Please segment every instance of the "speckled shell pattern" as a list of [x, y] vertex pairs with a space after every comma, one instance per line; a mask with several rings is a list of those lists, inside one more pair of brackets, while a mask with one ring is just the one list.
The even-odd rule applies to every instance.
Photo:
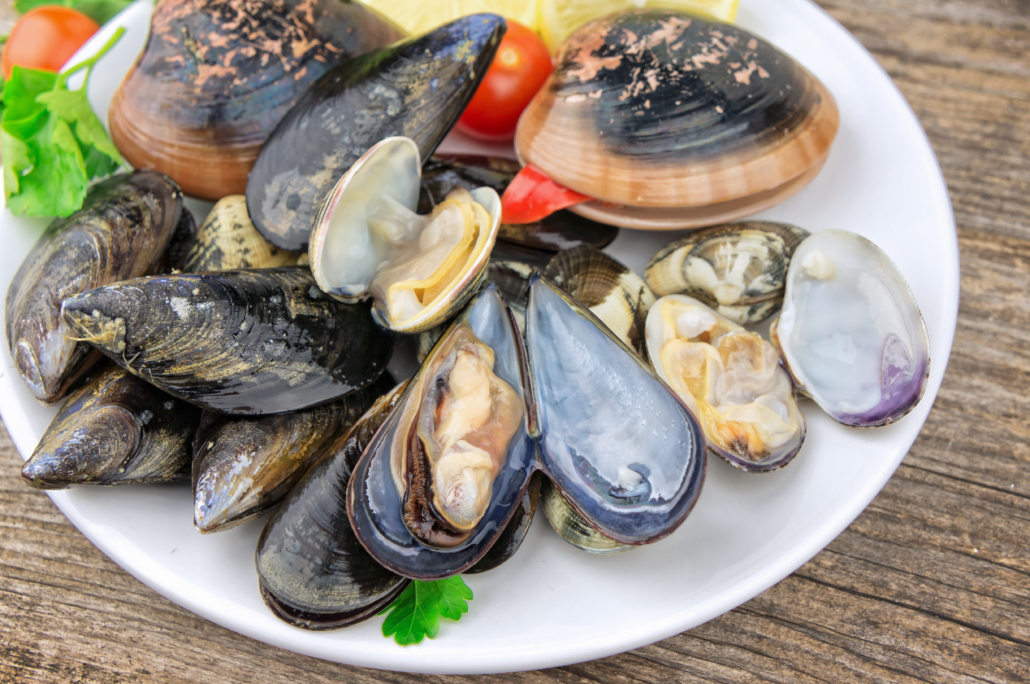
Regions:
[[585, 519], [565, 498], [548, 479], [543, 484], [541, 494], [541, 504], [546, 518], [553, 528], [565, 541], [582, 550], [596, 554], [606, 554], [629, 550], [637, 547], [618, 542], [602, 534]]
[[649, 262], [645, 271], [645, 279], [658, 298], [672, 294], [683, 294], [697, 299], [734, 322], [742, 325], [761, 322], [779, 310], [783, 299], [787, 269], [791, 258], [798, 245], [811, 234], [806, 230], [790, 224], [764, 221], [751, 221], [716, 226], [692, 232], [661, 249]]
[[80, 211], [51, 223], [21, 265], [7, 293], [6, 314], [7, 341], [17, 370], [34, 396], [42, 402], [53, 403], [62, 398], [75, 380], [86, 369], [91, 347], [78, 341], [61, 319], [60, 306], [66, 298], [99, 286], [151, 273], [159, 264], [182, 213], [182, 194], [178, 187], [165, 176], [150, 170], [115, 176], [96, 185], [89, 192]]
[[[561, 47], [554, 72], [521, 117], [514, 142], [521, 162], [534, 165], [557, 183], [607, 203], [651, 210], [669, 218], [687, 208], [730, 209], [734, 203], [744, 203], [752, 213], [799, 189], [798, 182], [810, 179], [825, 160], [840, 117], [832, 98], [819, 81], [787, 55], [760, 38], [734, 26], [668, 10], [635, 10], [599, 19], [578, 29]], [[598, 220], [595, 202], [572, 210]]]
[[339, 62], [400, 39], [404, 33], [383, 17], [351, 0], [163, 0], [154, 8], [149, 39], [141, 55], [112, 100], [109, 117], [112, 140], [130, 163], [137, 167], [157, 169], [174, 178], [188, 195], [211, 200], [244, 192], [249, 171], [261, 146], [279, 121], [314, 81]]
[[191, 457], [191, 442], [200, 420], [200, 409], [172, 397], [121, 369], [111, 365], [96, 373], [71, 395], [44, 433], [39, 443], [22, 468], [22, 476], [31, 486], [42, 489], [61, 489], [76, 485], [110, 485], [169, 481], [188, 477]]
[[373, 323], [369, 304], [342, 305], [318, 290], [307, 267], [286, 268], [141, 278], [90, 291], [65, 301], [62, 315], [73, 331], [127, 369], [176, 396], [209, 409], [235, 414], [252, 415], [293, 411], [334, 400], [373, 382], [383, 372], [392, 352], [393, 334]]
[[420, 36], [342, 63], [319, 79], [284, 117], [262, 149], [249, 177], [246, 193], [250, 215], [259, 231], [271, 242], [287, 250], [302, 250], [308, 243], [315, 216], [325, 198], [348, 169], [373, 145], [391, 136], [407, 136], [416, 142], [422, 159], [428, 159], [456, 121], [485, 74], [505, 30], [504, 19], [496, 15], [482, 14], [465, 17]]
[[200, 228], [181, 270], [192, 273], [238, 269], [269, 268], [298, 264], [300, 253], [279, 249], [263, 238], [253, 225], [247, 212], [245, 195], [230, 195], [219, 200], [211, 210]]

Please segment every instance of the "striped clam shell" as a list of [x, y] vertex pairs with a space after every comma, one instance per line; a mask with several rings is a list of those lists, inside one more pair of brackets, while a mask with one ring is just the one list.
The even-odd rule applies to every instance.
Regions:
[[270, 268], [297, 264], [298, 253], [280, 249], [264, 238], [256, 229], [249, 216], [244, 195], [229, 195], [219, 200], [206, 217], [186, 258], [183, 270], [191, 273], [212, 271], [257, 268]]

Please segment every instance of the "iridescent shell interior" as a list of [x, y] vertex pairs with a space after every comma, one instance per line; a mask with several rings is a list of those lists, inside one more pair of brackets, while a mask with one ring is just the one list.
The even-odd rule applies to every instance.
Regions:
[[802, 188], [822, 167], [838, 127], [839, 113], [832, 97], [817, 79], [781, 50], [741, 28], [669, 10], [635, 10], [602, 18], [580, 28], [562, 45], [553, 74], [520, 118], [515, 143], [521, 162], [535, 166], [555, 182], [598, 200], [573, 207], [574, 212], [595, 220], [630, 227], [656, 229], [694, 227], [734, 220], [772, 206]]

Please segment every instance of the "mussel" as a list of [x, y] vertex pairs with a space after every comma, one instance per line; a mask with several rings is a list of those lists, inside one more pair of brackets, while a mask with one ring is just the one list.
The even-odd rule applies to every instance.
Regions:
[[758, 323], [778, 311], [782, 303], [787, 270], [790, 259], [798, 245], [810, 234], [807, 230], [790, 224], [764, 221], [753, 221], [722, 225], [695, 231], [663, 248], [650, 260], [645, 272], [646, 281], [656, 295], [682, 294], [699, 300], [723, 316], [738, 324]]
[[390, 136], [405, 136], [415, 140], [421, 159], [427, 159], [457, 120], [487, 70], [507, 25], [498, 15], [480, 14], [461, 18], [423, 35], [370, 53], [337, 66], [319, 79], [284, 117], [261, 150], [248, 180], [246, 194], [250, 215], [259, 231], [271, 242], [287, 250], [302, 250], [308, 243], [313, 221], [322, 201], [345, 172], [373, 145]]
[[683, 295], [669, 295], [657, 300], [647, 317], [647, 343], [650, 361], [658, 374], [688, 406], [701, 424], [709, 450], [740, 469], [753, 472], [774, 470], [784, 466], [799, 453], [806, 431], [806, 424], [794, 398], [792, 380], [779, 363], [779, 355], [773, 345], [723, 317], [699, 301]]
[[61, 303], [68, 297], [99, 286], [147, 274], [159, 265], [183, 211], [181, 191], [166, 177], [150, 170], [115, 176], [92, 187], [80, 211], [51, 223], [15, 274], [7, 294], [6, 309], [7, 340], [16, 368], [34, 396], [42, 402], [52, 403], [62, 398], [75, 380], [89, 366], [90, 346], [81, 342], [60, 316]]
[[279, 249], [263, 238], [249, 219], [244, 195], [229, 195], [219, 200], [211, 210], [201, 226], [180, 270], [191, 273], [226, 270], [279, 267], [297, 264], [300, 254]]
[[839, 423], [857, 427], [871, 427], [889, 424], [905, 416], [921, 400], [929, 374], [929, 337], [916, 301], [899, 270], [881, 249], [864, 237], [842, 230], [826, 230], [810, 236], [797, 248], [788, 270], [784, 305], [770, 332], [797, 387]]
[[115, 366], [109, 366], [96, 374], [72, 394], [50, 424], [30, 457], [22, 467], [22, 476], [31, 486], [42, 489], [62, 489], [72, 485], [108, 485], [167, 481], [188, 477], [191, 455], [191, 441], [200, 419], [200, 410], [168, 395]]
[[403, 333], [421, 332], [451, 319], [481, 285], [498, 227], [501, 201], [491, 188], [454, 189], [427, 215], [416, 214], [421, 164], [417, 143], [406, 137], [392, 137], [375, 144], [344, 175], [325, 199], [312, 228], [309, 256], [312, 273], [322, 290], [342, 301], [351, 302], [373, 297], [377, 319], [386, 327]]
[[318, 630], [342, 627], [375, 615], [392, 601], [408, 584], [407, 580], [385, 569], [366, 552], [353, 533], [346, 511], [346, 488], [355, 464], [374, 435], [396, 406], [404, 388], [404, 384], [382, 397], [342, 436], [336, 439], [315, 458], [315, 464], [302, 478], [268, 521], [259, 539], [256, 552], [256, 564], [261, 593], [266, 604], [280, 619], [299, 627]]
[[[651, 370], [581, 305], [538, 274], [531, 279], [526, 316], [526, 355], [513, 319], [493, 285], [483, 290], [438, 342], [402, 398], [398, 408], [367, 449], [348, 487], [348, 510], [354, 531], [371, 554], [392, 571], [412, 578], [435, 579], [466, 570], [495, 543], [536, 469], [548, 477], [591, 526], [621, 543], [637, 545], [663, 539], [683, 521], [698, 497], [705, 470], [703, 436], [686, 407], [656, 378]], [[482, 413], [512, 405], [514, 394], [524, 402], [518, 426], [511, 426], [510, 417], [494, 419], [488, 438], [476, 436], [471, 440], [479, 450], [499, 454], [502, 443], [508, 453], [501, 468], [467, 447], [458, 452], [470, 465], [455, 479], [433, 445], [484, 423]], [[486, 372], [470, 374], [479, 381], [466, 383], [467, 367], [488, 356], [484, 347], [493, 354], [492, 373], [508, 387], [502, 391]], [[437, 408], [474, 406], [469, 424], [462, 423], [463, 412]], [[476, 398], [488, 393], [490, 402]]]
[[162, 0], [154, 9], [148, 41], [139, 59], [113, 97], [109, 112], [111, 138], [133, 166], [159, 170], [174, 178], [188, 195], [211, 200], [244, 192], [248, 174], [260, 148], [279, 121], [316, 79], [338, 63], [403, 37], [403, 31], [359, 2], [322, 0]]
[[64, 320], [77, 337], [88, 341], [129, 371], [177, 396], [208, 409], [234, 414], [251, 415], [292, 411], [331, 401], [373, 382], [383, 371], [392, 353], [393, 334], [374, 323], [368, 304], [341, 304], [318, 289], [307, 267], [286, 268], [152, 277], [125, 281], [66, 299], [62, 308]]
[[[520, 118], [514, 143], [526, 176], [561, 185], [581, 202], [570, 209], [588, 218], [625, 227], [663, 229], [713, 225], [761, 211], [803, 188], [822, 167], [838, 127], [839, 115], [832, 97], [821, 83], [794, 60], [764, 40], [738, 27], [671, 10], [644, 9], [612, 14], [580, 27], [561, 47], [553, 73]], [[505, 223], [514, 212], [510, 197], [505, 197]]]

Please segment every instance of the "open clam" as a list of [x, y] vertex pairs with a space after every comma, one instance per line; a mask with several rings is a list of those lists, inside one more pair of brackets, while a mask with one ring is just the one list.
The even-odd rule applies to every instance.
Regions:
[[487, 186], [468, 192], [461, 188], [454, 189], [427, 215], [416, 214], [419, 197], [421, 162], [418, 146], [410, 138], [394, 137], [375, 144], [348, 170], [324, 200], [312, 230], [309, 251], [311, 269], [320, 288], [337, 299], [350, 302], [372, 296], [379, 321], [385, 326], [401, 332], [419, 332], [440, 324], [454, 316], [480, 287], [499, 226], [500, 202], [497, 193]]
[[[515, 139], [516, 151], [527, 170], [576, 194], [581, 202], [570, 209], [591, 219], [625, 227], [663, 229], [711, 225], [746, 216], [778, 203], [807, 184], [822, 167], [838, 127], [839, 113], [831, 95], [816, 78], [778, 48], [738, 27], [671, 10], [644, 10], [612, 14], [581, 27], [562, 44], [554, 71], [520, 118]], [[505, 195], [505, 222], [515, 212]]]
[[770, 332], [796, 385], [836, 421], [855, 427], [871, 427], [890, 424], [907, 414], [922, 397], [929, 374], [929, 337], [916, 301], [898, 269], [881, 249], [862, 236], [842, 230], [827, 230], [812, 235], [797, 248], [788, 271], [784, 305]]
[[806, 432], [806, 424], [794, 398], [790, 377], [779, 364], [779, 356], [772, 344], [721, 316], [699, 301], [682, 295], [669, 295], [658, 300], [647, 317], [647, 342], [649, 357], [657, 373], [690, 408], [701, 424], [709, 450], [744, 471], [770, 471], [784, 466], [799, 452]]

